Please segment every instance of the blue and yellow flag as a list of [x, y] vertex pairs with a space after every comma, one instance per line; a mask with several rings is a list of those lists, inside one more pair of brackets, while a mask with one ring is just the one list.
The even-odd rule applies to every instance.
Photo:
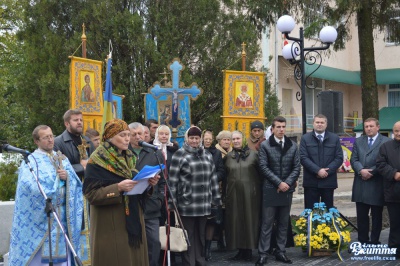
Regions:
[[103, 114], [102, 123], [102, 128], [104, 128], [104, 125], [113, 118], [113, 111], [112, 86], [111, 71], [112, 65], [112, 61], [111, 54], [110, 52], [107, 62], [106, 83], [105, 87], [104, 104]]

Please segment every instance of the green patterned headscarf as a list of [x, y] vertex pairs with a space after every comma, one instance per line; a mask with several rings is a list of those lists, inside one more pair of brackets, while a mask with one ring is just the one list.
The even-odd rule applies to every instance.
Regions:
[[130, 150], [126, 150], [124, 155], [118, 153], [116, 148], [109, 142], [105, 141], [102, 146], [101, 144], [91, 155], [88, 164], [96, 164], [109, 171], [120, 176], [127, 178], [132, 178], [132, 173], [135, 169], [136, 160], [131, 151]]

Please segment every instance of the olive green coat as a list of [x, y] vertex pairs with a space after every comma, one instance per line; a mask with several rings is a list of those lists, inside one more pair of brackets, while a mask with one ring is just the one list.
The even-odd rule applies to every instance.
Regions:
[[226, 243], [228, 249], [256, 249], [258, 244], [260, 211], [262, 190], [262, 181], [258, 171], [258, 155], [256, 151], [248, 150], [249, 154], [245, 160], [240, 159], [238, 163], [236, 159], [232, 158], [233, 152], [228, 153], [224, 159], [225, 163], [227, 183], [226, 192], [225, 233], [226, 231]]
[[85, 195], [90, 203], [90, 222], [91, 246], [92, 266], [127, 266], [148, 265], [148, 256], [146, 236], [143, 212], [141, 208], [139, 214], [142, 227], [142, 243], [139, 248], [134, 248], [128, 244], [128, 235], [125, 226], [125, 213], [123, 199], [118, 190], [118, 184], [114, 184], [91, 191]]

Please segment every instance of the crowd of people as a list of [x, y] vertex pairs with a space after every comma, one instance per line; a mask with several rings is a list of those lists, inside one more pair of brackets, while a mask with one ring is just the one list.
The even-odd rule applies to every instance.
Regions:
[[[83, 117], [80, 110], [67, 110], [64, 116], [65, 131], [56, 138], [49, 126], [40, 125], [32, 132], [33, 139], [38, 149], [27, 158], [35, 167], [38, 180], [47, 196], [51, 198], [72, 245], [84, 265], [166, 265], [166, 254], [161, 248], [158, 228], [166, 223], [172, 224], [170, 213], [175, 211], [187, 233], [191, 245], [181, 255], [183, 265], [205, 265], [212, 259], [211, 242], [217, 240], [219, 250], [237, 250], [231, 261], [252, 261], [252, 250], [257, 249], [259, 255], [256, 265], [267, 265], [267, 254], [273, 254], [278, 262], [293, 263], [286, 253], [286, 247], [294, 245], [290, 217], [293, 194], [297, 186], [301, 166], [303, 167], [304, 207], [311, 209], [316, 202], [324, 202], [328, 208], [334, 207], [334, 191], [338, 186], [337, 171], [344, 161], [339, 136], [326, 130], [328, 121], [324, 115], [315, 115], [313, 123], [313, 131], [303, 135], [299, 145], [286, 135], [286, 118], [279, 116], [274, 118], [266, 133], [263, 122], [253, 121], [250, 125], [250, 136], [246, 138], [244, 132], [223, 130], [217, 134], [211, 130], [192, 126], [186, 131], [182, 148], [172, 139], [170, 128], [151, 119], [143, 125], [137, 121], [129, 124], [117, 118], [106, 123], [101, 137], [96, 130], [88, 129], [83, 136]], [[367, 244], [380, 244], [383, 205], [387, 205], [390, 219], [389, 247], [400, 249], [400, 162], [398, 149], [400, 145], [400, 121], [393, 126], [394, 140], [379, 135], [379, 121], [371, 118], [364, 121], [365, 135], [356, 140], [350, 162], [355, 172], [352, 201], [356, 202], [358, 233], [358, 241]], [[73, 255], [56, 223], [47, 228], [48, 213], [43, 211], [46, 203], [41, 190], [29, 173], [30, 166], [24, 161], [20, 167], [10, 245], [10, 265], [46, 265], [51, 261], [56, 265], [71, 265]], [[159, 162], [165, 165], [164, 171], [150, 178], [143, 192], [131, 194], [139, 182], [132, 179], [146, 166], [158, 166]], [[372, 218], [371, 231], [368, 217], [370, 210]], [[25, 239], [25, 232], [29, 232], [31, 237]], [[143, 141], [154, 146], [144, 146]]]

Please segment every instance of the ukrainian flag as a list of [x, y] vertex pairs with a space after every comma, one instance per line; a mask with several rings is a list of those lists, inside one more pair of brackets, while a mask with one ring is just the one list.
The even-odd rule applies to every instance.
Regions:
[[102, 128], [104, 128], [104, 125], [113, 118], [113, 108], [112, 89], [112, 83], [111, 74], [112, 62], [111, 53], [110, 53], [107, 60], [107, 64], [106, 81], [104, 99], [104, 105], [102, 123]]

